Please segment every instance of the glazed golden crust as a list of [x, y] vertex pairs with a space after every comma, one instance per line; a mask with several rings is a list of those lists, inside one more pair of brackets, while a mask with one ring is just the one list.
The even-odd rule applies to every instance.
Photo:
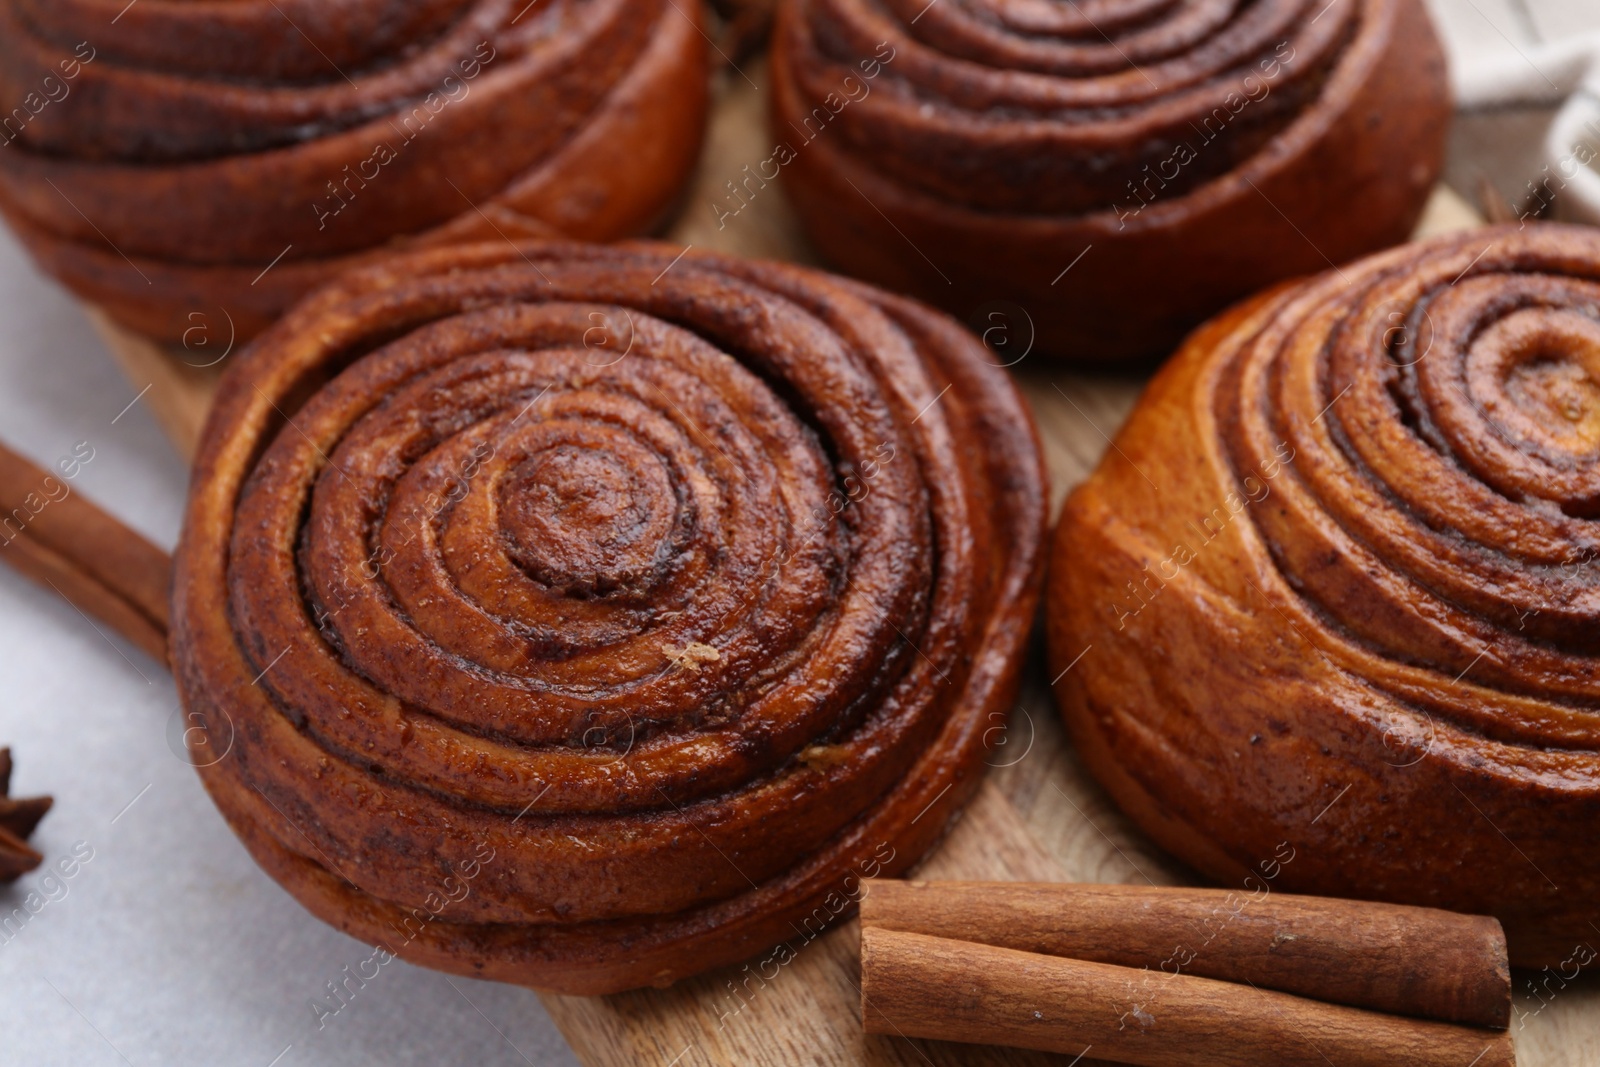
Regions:
[[[7, 130], [0, 154], [0, 208], [46, 270], [135, 330], [177, 341], [198, 315], [233, 321], [241, 338], [256, 333], [311, 287], [401, 245], [421, 246], [505, 237], [564, 236], [601, 240], [643, 232], [672, 204], [697, 157], [708, 100], [704, 37], [686, 9], [663, 0], [555, 0], [530, 10], [509, 0], [372, 0], [319, 4], [153, 2], [138, 5], [99, 40], [69, 44], [92, 0], [59, 6], [9, 0], [0, 4], [0, 86], [9, 98], [42, 100], [46, 83], [61, 97]], [[197, 41], [191, 61], [172, 63], [174, 42]]]
[[1274, 858], [1280, 841], [1295, 849], [1278, 885], [1319, 894], [1384, 899], [1498, 916], [1517, 963], [1560, 962], [1583, 937], [1600, 879], [1589, 843], [1600, 808], [1600, 661], [1596, 660], [1600, 383], [1600, 237], [1587, 228], [1491, 228], [1400, 248], [1254, 300], [1201, 327], [1151, 385], [1101, 467], [1070, 496], [1055, 536], [1048, 594], [1049, 641], [1060, 703], [1086, 761], [1122, 805], [1166, 847], [1215, 878], [1234, 881]]
[[1439, 173], [1450, 106], [1442, 54], [1420, 0], [1368, 0], [1330, 5], [1309, 0], [1118, 0], [1067, 7], [1009, 0], [887, 0], [785, 0], [773, 45], [775, 133], [795, 151], [782, 170], [809, 234], [826, 256], [851, 273], [920, 297], [965, 317], [996, 299], [1021, 308], [1014, 328], [1035, 333], [1040, 349], [1076, 360], [1105, 363], [1164, 356], [1189, 328], [1230, 302], [1281, 279], [1315, 271], [1405, 239]]
[[[673, 980], [789, 939], [808, 916], [842, 911], [861, 876], [903, 870], [933, 844], [979, 780], [986, 719], [1011, 701], [1042, 568], [1043, 480], [1032, 423], [1011, 384], [958, 325], [905, 300], [811, 271], [658, 248], [499, 243], [406, 256], [349, 277], [309, 299], [261, 338], [224, 381], [201, 447], [175, 579], [174, 655], [183, 701], [211, 739], [234, 738], [228, 757], [202, 770], [208, 790], [262, 865], [323, 919], [423, 964], [568, 992], [596, 993]], [[438, 920], [408, 921], [443, 898], [451, 902]]]

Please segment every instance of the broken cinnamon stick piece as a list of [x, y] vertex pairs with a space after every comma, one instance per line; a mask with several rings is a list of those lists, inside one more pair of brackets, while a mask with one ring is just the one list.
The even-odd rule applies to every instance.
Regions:
[[873, 880], [861, 905], [861, 924], [1062, 957], [1148, 969], [1159, 979], [1174, 973], [1243, 983], [1354, 1007], [1476, 1026], [1505, 1028], [1510, 1022], [1511, 988], [1505, 936], [1496, 919], [1425, 908], [1264, 892], [1074, 884], [919, 882]]
[[1228, 982], [1051, 956], [876, 927], [862, 927], [862, 1011], [866, 1032], [1034, 1049], [1130, 1064], [1196, 1067], [1378, 1067], [1515, 1067], [1511, 1033], [1367, 1011]]
[[167, 661], [168, 594], [170, 582], [170, 557], [130, 528], [82, 497], [66, 478], [46, 470], [0, 444], [0, 561], [60, 594], [86, 614], [104, 622], [163, 664]]

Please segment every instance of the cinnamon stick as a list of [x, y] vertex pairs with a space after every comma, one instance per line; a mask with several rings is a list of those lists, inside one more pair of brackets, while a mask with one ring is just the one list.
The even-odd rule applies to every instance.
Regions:
[[170, 556], [131, 529], [82, 497], [65, 476], [44, 469], [0, 444], [0, 561], [60, 594], [85, 613], [105, 623], [160, 662], [167, 662], [168, 591], [170, 579]]
[[1274, 893], [1107, 885], [1007, 883], [926, 883], [874, 880], [861, 906], [862, 926], [912, 932], [1054, 956], [1149, 969], [1158, 980], [1178, 973], [1243, 983], [1345, 1005], [1483, 1027], [1506, 1027], [1510, 1020], [1511, 989], [1505, 937], [1497, 920], [1425, 908]]
[[1511, 1033], [1380, 1013], [1207, 978], [1177, 975], [1052, 956], [883, 928], [862, 927], [862, 1010], [866, 1032], [984, 1044], [998, 1044], [1132, 1064], [1197, 1067], [1390, 1067], [1515, 1067]]

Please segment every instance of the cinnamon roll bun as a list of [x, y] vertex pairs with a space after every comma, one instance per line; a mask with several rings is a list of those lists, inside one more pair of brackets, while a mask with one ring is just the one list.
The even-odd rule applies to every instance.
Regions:
[[0, 115], [0, 209], [44, 270], [133, 330], [174, 342], [199, 321], [230, 322], [241, 339], [260, 331], [302, 294], [341, 271], [401, 247], [536, 236], [607, 240], [646, 231], [672, 206], [697, 157], [708, 104], [706, 55], [696, 5], [660, 0], [246, 0], [200, 4], [184, 0], [0, 0], [0, 105], [13, 110]]
[[1439, 173], [1450, 106], [1443, 57], [1421, 0], [1092, 0], [1079, 4], [1024, 0], [784, 0], [773, 45], [773, 117], [787, 187], [817, 248], [845, 271], [968, 316], [995, 300], [1019, 306], [1041, 350], [1081, 361], [1107, 363], [1163, 356], [1202, 318], [1274, 281], [1317, 271], [1403, 240], [1409, 234]]
[[1054, 538], [1047, 613], [1058, 700], [1084, 760], [1125, 809], [1162, 845], [1207, 874], [1231, 882], [1272, 868], [1280, 888], [1497, 915], [1519, 965], [1556, 964], [1586, 939], [1600, 880], [1592, 830], [1600, 810], [1600, 235], [1588, 228], [1489, 228], [1400, 248], [1246, 302], [1198, 329], [1150, 386], [1098, 471], [1070, 496]]
[[175, 570], [173, 656], [183, 703], [205, 745], [204, 784], [259, 863], [317, 916], [396, 955], [437, 968], [571, 993], [602, 993], [671, 980], [815, 934], [852, 906], [862, 878], [903, 870], [931, 847], [980, 780], [987, 728], [1013, 699], [1041, 572], [1045, 498], [1037, 437], [1014, 387], [961, 326], [912, 302], [816, 272], [663, 248], [505, 242], [410, 254], [354, 274], [311, 296], [260, 337], [224, 379], [203, 439]]

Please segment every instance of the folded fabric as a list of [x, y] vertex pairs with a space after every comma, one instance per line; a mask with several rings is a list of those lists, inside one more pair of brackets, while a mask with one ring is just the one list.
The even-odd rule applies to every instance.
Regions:
[[1447, 182], [1479, 201], [1489, 215], [1501, 218], [1545, 217], [1600, 224], [1600, 5], [1590, 0], [1429, 0], [1449, 50], [1458, 111], [1446, 171]]

